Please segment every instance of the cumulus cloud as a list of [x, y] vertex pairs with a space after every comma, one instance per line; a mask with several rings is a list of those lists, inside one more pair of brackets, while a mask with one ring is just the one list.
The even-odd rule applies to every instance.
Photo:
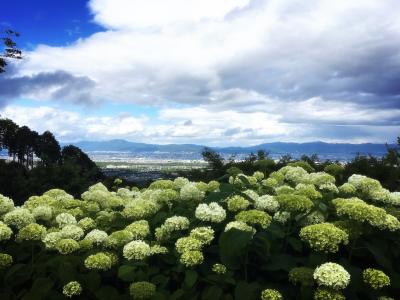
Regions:
[[[348, 140], [362, 140], [363, 136], [375, 141], [384, 141], [393, 137], [400, 124], [400, 49], [397, 44], [400, 39], [400, 2], [396, 0], [359, 0], [355, 1], [337, 0], [217, 0], [90, 0], [88, 6], [92, 13], [94, 21], [104, 27], [103, 31], [64, 47], [37, 46], [18, 67], [16, 78], [32, 79], [41, 74], [55, 74], [61, 70], [69, 77], [67, 86], [78, 87], [61, 89], [61, 98], [73, 98], [81, 104], [100, 99], [161, 107], [158, 123], [147, 125], [141, 136], [134, 135], [130, 138], [159, 138], [174, 141], [193, 139], [255, 143], [264, 139], [310, 139], [337, 140], [341, 134]], [[31, 83], [24, 88], [20, 94], [45, 94], [49, 98], [60, 97], [52, 85]], [[173, 104], [185, 105], [180, 109], [165, 109]], [[83, 94], [65, 94], [70, 90], [83, 92]], [[96, 119], [102, 129], [103, 120]], [[94, 132], [99, 129], [93, 124]]]

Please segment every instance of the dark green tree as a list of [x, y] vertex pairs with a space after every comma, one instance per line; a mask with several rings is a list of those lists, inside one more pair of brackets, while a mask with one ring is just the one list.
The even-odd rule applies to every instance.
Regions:
[[60, 162], [61, 156], [61, 148], [58, 142], [52, 133], [48, 131], [46, 131], [40, 135], [38, 139], [38, 143], [36, 151], [36, 156], [41, 159], [42, 163], [47, 166], [53, 164]]
[[18, 49], [16, 44], [14, 41], [15, 38], [19, 37], [19, 33], [14, 31], [10, 29], [7, 29], [0, 32], [0, 39], [2, 43], [0, 45], [2, 54], [0, 56], [0, 73], [6, 72], [5, 71], [7, 64], [7, 59], [21, 59], [22, 57], [22, 51]]

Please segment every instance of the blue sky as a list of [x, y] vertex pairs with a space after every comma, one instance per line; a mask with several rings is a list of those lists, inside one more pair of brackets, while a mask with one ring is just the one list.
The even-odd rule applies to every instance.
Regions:
[[24, 60], [10, 63], [7, 72], [0, 75], [0, 114], [39, 131], [52, 130], [61, 141], [123, 139], [153, 143], [199, 143], [211, 145], [252, 145], [271, 141], [384, 142], [393, 142], [400, 133], [400, 47], [400, 1], [360, 0], [355, 1], [301, 0], [122, 0], [27, 1], [18, 0], [5, 2], [0, 13], [0, 26], [13, 28], [21, 33], [18, 43], [24, 53]]

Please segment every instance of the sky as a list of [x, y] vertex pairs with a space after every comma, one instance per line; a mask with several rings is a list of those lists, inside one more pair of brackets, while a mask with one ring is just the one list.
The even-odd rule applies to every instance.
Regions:
[[3, 3], [0, 13], [0, 27], [16, 29], [21, 35], [16, 41], [23, 52], [24, 59], [10, 63], [6, 73], [0, 74], [0, 115], [40, 132], [50, 130], [62, 141], [126, 139], [130, 141], [162, 144], [173, 143], [195, 143], [213, 146], [252, 145], [275, 141], [296, 142], [318, 141], [356, 143], [370, 142], [393, 143], [400, 134], [400, 1], [396, 0], [179, 0], [34, 0], [14, 0]]

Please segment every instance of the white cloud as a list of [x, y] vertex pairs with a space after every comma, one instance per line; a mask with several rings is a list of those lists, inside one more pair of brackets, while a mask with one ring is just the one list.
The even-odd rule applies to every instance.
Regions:
[[[292, 0], [92, 0], [88, 3], [95, 21], [106, 29], [65, 47], [37, 46], [18, 67], [16, 77], [60, 70], [96, 83], [87, 90], [91, 103], [95, 100], [133, 103], [161, 107], [159, 120], [84, 117], [83, 125], [76, 130], [84, 137], [121, 136], [149, 141], [181, 142], [204, 141], [216, 144], [231, 143], [255, 143], [269, 139], [287, 140], [338, 139], [344, 131], [337, 126], [373, 126], [351, 131], [355, 134], [342, 139], [355, 140], [366, 139], [384, 141], [392, 137], [400, 118], [399, 106], [400, 52], [398, 45], [400, 38], [400, 0], [364, 0], [350, 1], [312, 0], [308, 1]], [[43, 87], [43, 93], [26, 93], [37, 99], [41, 94], [54, 95]], [[167, 109], [176, 102], [190, 107], [182, 109]], [[387, 128], [388, 136], [377, 136], [377, 128]], [[326, 130], [337, 131], [337, 135], [314, 130], [329, 125]], [[189, 119], [193, 125], [183, 125]], [[85, 96], [78, 99], [85, 104]]]

